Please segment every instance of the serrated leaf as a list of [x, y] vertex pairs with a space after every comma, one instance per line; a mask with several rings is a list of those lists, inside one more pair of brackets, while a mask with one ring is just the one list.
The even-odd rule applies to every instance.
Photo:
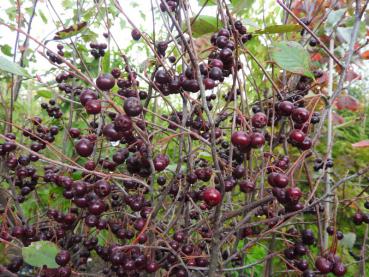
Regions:
[[302, 27], [300, 25], [296, 24], [286, 24], [282, 25], [275, 25], [269, 26], [262, 30], [256, 30], [255, 33], [258, 34], [268, 34], [279, 33], [296, 32], [301, 31]]
[[305, 48], [301, 45], [294, 41], [282, 41], [274, 44], [271, 49], [271, 56], [273, 61], [280, 67], [284, 69], [293, 73], [304, 75], [311, 78], [314, 78], [314, 76], [310, 70], [310, 58], [309, 54]]
[[351, 249], [354, 245], [356, 240], [356, 234], [351, 232], [344, 234], [344, 238], [340, 241], [340, 244], [344, 247]]
[[69, 27], [55, 33], [54, 40], [59, 40], [69, 38], [76, 35], [82, 31], [87, 25], [87, 22], [82, 22], [80, 23], [72, 25], [74, 26], [69, 26]]
[[[193, 21], [194, 19], [195, 18], [191, 19], [192, 26], [191, 24], [192, 29], [192, 33], [195, 38], [199, 37], [203, 35], [216, 32], [221, 26], [221, 22], [216, 19], [218, 18], [211, 16], [202, 15], [197, 17], [195, 21]], [[185, 31], [186, 27], [184, 24], [183, 28]]]
[[55, 258], [58, 252], [59, 252], [59, 248], [53, 243], [49, 241], [36, 241], [38, 242], [33, 242], [27, 247], [22, 247], [22, 256], [25, 262], [30, 265], [36, 267], [43, 267], [45, 264], [49, 268], [59, 268], [58, 264], [55, 262]]
[[47, 90], [40, 90], [36, 92], [37, 96], [42, 97], [49, 99], [51, 99], [53, 97], [53, 93], [51, 91]]
[[5, 58], [0, 56], [0, 71], [3, 71], [11, 73], [17, 75], [21, 76], [28, 77], [30, 76], [25, 69], [21, 67], [17, 64]]

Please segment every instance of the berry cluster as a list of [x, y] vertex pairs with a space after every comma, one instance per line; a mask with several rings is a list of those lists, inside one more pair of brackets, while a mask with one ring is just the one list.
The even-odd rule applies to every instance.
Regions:
[[59, 106], [57, 104], [56, 106], [56, 101], [53, 99], [51, 99], [50, 98], [49, 103], [41, 103], [41, 108], [47, 111], [49, 117], [52, 117], [56, 119], [60, 119], [63, 115], [62, 111], [61, 111]]
[[320, 158], [318, 158], [314, 160], [314, 165], [313, 167], [314, 171], [320, 171], [318, 170], [323, 169], [332, 168], [334, 164], [332, 159], [330, 158], [328, 158], [324, 163], [324, 160]]
[[161, 0], [160, 7], [161, 11], [164, 12], [174, 12], [176, 9], [178, 5], [178, 0]]
[[90, 52], [92, 56], [96, 59], [97, 59], [104, 56], [105, 55], [105, 51], [107, 48], [107, 44], [105, 43], [101, 43], [91, 42], [90, 45], [91, 50]]
[[[64, 55], [58, 55], [49, 50], [47, 50], [46, 53], [47, 56], [52, 63], [54, 63], [59, 64], [59, 65], [63, 63], [63, 59], [64, 58], [60, 57]], [[60, 51], [59, 49], [58, 54]]]

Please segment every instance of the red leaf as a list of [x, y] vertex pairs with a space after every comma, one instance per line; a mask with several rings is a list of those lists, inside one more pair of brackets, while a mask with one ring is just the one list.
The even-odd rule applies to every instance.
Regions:
[[311, 60], [317, 62], [321, 61], [323, 57], [322, 56], [320, 53], [313, 53], [315, 54], [311, 55]]
[[369, 140], [365, 140], [352, 144], [352, 147], [357, 148], [362, 148], [369, 147]]
[[336, 124], [343, 124], [345, 120], [344, 119], [344, 118], [335, 112], [333, 112], [333, 123]]
[[347, 70], [346, 78], [347, 79], [345, 80], [350, 82], [356, 80], [361, 80], [361, 75], [360, 75], [354, 71], [352, 67], [350, 66]]
[[338, 97], [337, 100], [336, 99], [335, 104], [338, 110], [348, 109], [354, 112], [359, 110], [360, 106], [360, 104], [358, 100], [352, 96], [348, 95], [345, 95]]
[[363, 51], [365, 52], [361, 53], [361, 58], [364, 59], [368, 60], [369, 58], [369, 50], [366, 50], [368, 51]]

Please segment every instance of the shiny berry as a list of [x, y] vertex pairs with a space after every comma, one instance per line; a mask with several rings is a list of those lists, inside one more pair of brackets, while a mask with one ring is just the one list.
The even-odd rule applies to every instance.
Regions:
[[154, 165], [156, 171], [162, 171], [168, 166], [170, 161], [169, 160], [168, 156], [161, 154], [160, 154], [156, 156], [153, 161]]
[[65, 266], [70, 260], [70, 254], [69, 252], [65, 250], [61, 250], [56, 256], [55, 258], [55, 262], [59, 265], [61, 266]]
[[89, 114], [93, 114], [95, 115], [100, 113], [101, 111], [101, 101], [99, 100], [89, 100], [85, 105], [86, 112]]
[[78, 141], [75, 146], [76, 151], [79, 155], [83, 157], [87, 157], [91, 155], [93, 151], [94, 147], [93, 143], [89, 140], [87, 139], [82, 139]]
[[115, 84], [115, 80], [114, 76], [109, 73], [105, 74], [103, 74], [99, 76], [96, 80], [96, 86], [100, 89], [104, 91], [107, 91], [113, 88]]
[[307, 109], [303, 108], [298, 108], [294, 109], [291, 116], [293, 121], [297, 123], [305, 123], [309, 118], [309, 111]]
[[250, 145], [251, 141], [251, 140], [250, 136], [246, 133], [242, 131], [237, 131], [232, 134], [231, 139], [232, 144], [240, 148], [244, 148]]
[[244, 180], [239, 183], [240, 189], [241, 191], [245, 193], [249, 193], [254, 191], [256, 187], [255, 182], [248, 180]]
[[142, 113], [143, 108], [141, 103], [139, 99], [135, 97], [130, 97], [126, 99], [123, 106], [124, 110], [128, 116], [133, 117], [137, 116]]
[[257, 128], [262, 128], [266, 126], [268, 121], [267, 117], [264, 113], [260, 112], [259, 112], [254, 115], [253, 116], [251, 120], [253, 126]]
[[302, 194], [301, 190], [297, 187], [292, 187], [288, 189], [287, 189], [286, 193], [287, 195], [287, 199], [292, 203], [297, 203], [301, 197], [302, 195]]
[[300, 143], [304, 142], [306, 136], [301, 130], [295, 129], [290, 133], [290, 135], [289, 136], [292, 141], [296, 143]]
[[343, 276], [345, 275], [347, 271], [346, 267], [343, 263], [339, 262], [338, 262], [334, 264], [332, 271], [335, 276]]
[[221, 202], [222, 198], [222, 197], [220, 193], [217, 189], [213, 188], [206, 188], [203, 192], [203, 199], [207, 205], [211, 206], [215, 206], [219, 204]]
[[278, 104], [278, 111], [281, 115], [286, 116], [292, 115], [291, 114], [294, 109], [294, 104], [291, 102], [287, 101], [283, 101]]
[[323, 257], [318, 257], [315, 262], [315, 266], [322, 274], [326, 274], [332, 271], [333, 267], [333, 266], [332, 262], [327, 259]]
[[138, 29], [134, 28], [133, 30], [132, 28], [131, 34], [132, 38], [136, 41], [140, 40], [141, 36], [141, 33]]

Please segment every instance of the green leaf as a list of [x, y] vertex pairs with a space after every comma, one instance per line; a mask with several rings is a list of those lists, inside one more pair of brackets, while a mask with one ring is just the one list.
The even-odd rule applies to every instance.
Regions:
[[88, 21], [95, 15], [96, 11], [96, 7], [94, 5], [93, 7], [87, 10], [86, 11], [83, 15], [83, 17], [84, 21]]
[[302, 27], [300, 25], [296, 24], [287, 24], [283, 25], [275, 25], [269, 26], [262, 30], [256, 30], [255, 33], [258, 34], [268, 34], [279, 33], [296, 32], [301, 31]]
[[[196, 21], [192, 22], [193, 19], [191, 19], [192, 27], [192, 32], [194, 37], [199, 37], [206, 34], [213, 33], [217, 31], [221, 24], [222, 23], [218, 21], [216, 17], [211, 16], [201, 15], [196, 18]], [[187, 29], [185, 25], [184, 25], [183, 29]]]
[[51, 99], [53, 97], [53, 93], [51, 91], [47, 90], [40, 90], [36, 92], [37, 96], [42, 97], [49, 99]]
[[344, 247], [351, 249], [354, 245], [356, 240], [356, 234], [351, 232], [344, 234], [344, 238], [340, 241], [340, 244]]
[[234, 12], [238, 14], [242, 14], [245, 10], [251, 8], [252, 5], [254, 1], [252, 0], [234, 0], [233, 2], [232, 0], [233, 10]]
[[327, 18], [326, 22], [326, 26], [332, 27], [334, 26], [341, 20], [345, 13], [347, 9], [346, 8], [342, 8], [342, 9], [335, 10], [330, 12]]
[[22, 256], [25, 262], [32, 266], [37, 267], [43, 267], [45, 264], [49, 268], [58, 268], [58, 264], [55, 262], [55, 258], [58, 252], [59, 252], [59, 248], [53, 243], [48, 241], [39, 241], [35, 242], [32, 242], [30, 246], [22, 248]]
[[104, 56], [101, 62], [102, 70], [103, 73], [106, 73], [110, 72], [110, 51], [106, 51]]
[[297, 42], [291, 41], [281, 41], [283, 42], [278, 42], [273, 45], [271, 49], [271, 56], [273, 61], [281, 68], [294, 73], [304, 75], [311, 78], [315, 78], [310, 70], [310, 58], [309, 54], [305, 48]]
[[213, 5], [215, 5], [217, 4], [216, 0], [207, 0], [209, 1], [205, 0], [199, 0], [198, 3], [199, 1], [199, 6], [204, 6], [206, 2], [207, 7], [208, 6]]
[[122, 18], [120, 18], [120, 27], [121, 29], [125, 29], [127, 24], [126, 25], [126, 21]]
[[5, 58], [0, 56], [0, 71], [3, 71], [11, 73], [17, 75], [21, 76], [28, 77], [30, 76], [25, 69], [21, 67], [17, 64]]
[[[80, 180], [82, 177], [82, 173], [84, 172], [80, 171], [76, 171], [72, 173], [72, 176], [73, 180]], [[70, 144], [71, 146], [71, 151], [74, 147], [74, 146]]]
[[39, 10], [39, 14], [44, 24], [47, 24], [48, 21], [46, 16], [45, 15], [42, 11], [43, 10]]
[[199, 152], [198, 157], [202, 159], [204, 159], [208, 161], [212, 161], [212, 155], [210, 153], [206, 152]]
[[4, 45], [2, 45], [1, 48], [2, 53], [6, 55], [11, 57], [13, 56], [11, 52], [12, 49], [10, 45], [6, 44]]

